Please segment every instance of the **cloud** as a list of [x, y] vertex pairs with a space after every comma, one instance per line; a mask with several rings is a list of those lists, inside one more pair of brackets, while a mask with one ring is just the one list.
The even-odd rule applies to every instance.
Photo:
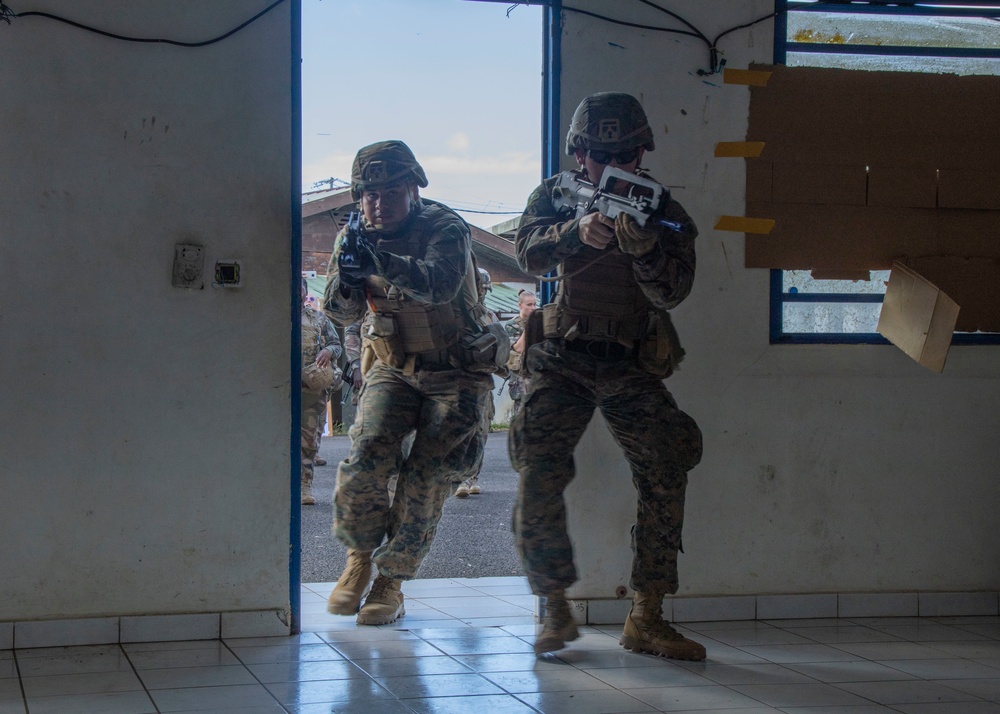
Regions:
[[[515, 152], [491, 156], [455, 155], [433, 155], [417, 157], [432, 183], [437, 175], [460, 175], [467, 178], [470, 183], [480, 183], [485, 186], [489, 185], [494, 176], [528, 175], [534, 179], [539, 175], [541, 165], [539, 156], [529, 152]], [[308, 187], [314, 183], [334, 177], [349, 181], [354, 154], [336, 153], [303, 165], [303, 185]]]
[[536, 177], [540, 170], [540, 157], [529, 152], [500, 154], [493, 156], [469, 156], [433, 155], [421, 159], [421, 164], [425, 169], [429, 176], [433, 173], [458, 174], [469, 176], [481, 175], [488, 180], [489, 175], [531, 174]]
[[460, 132], [451, 136], [448, 141], [448, 149], [454, 152], [467, 152], [471, 145], [469, 138], [466, 134]]

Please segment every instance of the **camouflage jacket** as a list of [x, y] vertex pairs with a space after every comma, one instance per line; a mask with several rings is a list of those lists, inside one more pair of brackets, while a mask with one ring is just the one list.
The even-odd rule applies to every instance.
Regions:
[[512, 346], [525, 330], [524, 322], [520, 315], [518, 315], [504, 323], [504, 329], [509, 336]]
[[345, 327], [344, 350], [346, 361], [356, 368], [360, 363], [362, 348], [362, 339], [361, 335], [362, 321], [357, 321], [350, 324]]
[[[519, 266], [528, 273], [541, 276], [556, 268], [564, 259], [581, 251], [592, 251], [596, 256], [598, 251], [582, 243], [579, 238], [579, 221], [570, 211], [557, 212], [551, 200], [553, 188], [558, 180], [557, 176], [545, 180], [530, 196], [515, 236], [515, 249]], [[693, 282], [696, 262], [694, 243], [697, 232], [695, 224], [678, 202], [671, 200], [666, 209], [665, 218], [683, 225], [683, 229], [678, 233], [663, 226], [660, 239], [651, 253], [633, 261], [633, 274], [639, 286], [653, 307], [662, 310], [672, 309], [689, 295]], [[616, 244], [605, 250], [619, 250]]]
[[[440, 304], [459, 299], [471, 258], [471, 232], [464, 220], [443, 204], [419, 198], [417, 206], [402, 226], [393, 233], [393, 239], [402, 242], [411, 232], [428, 236], [422, 256], [389, 253], [379, 248], [378, 231], [366, 222], [367, 236], [378, 253], [382, 266], [379, 274], [406, 297], [415, 301], [430, 304]], [[363, 318], [368, 309], [365, 292], [360, 290], [341, 291], [338, 269], [338, 261], [340, 246], [346, 230], [341, 230], [329, 265], [324, 304], [325, 311], [334, 322], [346, 326]]]
[[323, 349], [332, 347], [331, 361], [336, 364], [341, 354], [341, 344], [334, 326], [325, 314], [309, 306], [304, 306], [302, 312], [302, 345], [303, 367], [315, 361], [317, 354]]

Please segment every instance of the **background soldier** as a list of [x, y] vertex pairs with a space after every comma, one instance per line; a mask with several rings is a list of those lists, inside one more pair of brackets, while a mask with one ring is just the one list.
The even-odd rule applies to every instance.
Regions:
[[[364, 221], [357, 234], [348, 225], [339, 235], [329, 270], [324, 309], [337, 323], [347, 325], [363, 317], [371, 306], [364, 342], [374, 350], [375, 360], [365, 373], [348, 456], [339, 466], [334, 501], [334, 535], [348, 547], [348, 563], [329, 600], [328, 610], [335, 614], [358, 614], [358, 624], [388, 624], [405, 614], [400, 581], [413, 578], [431, 545], [443, 506], [456, 487], [452, 477], [466, 473], [465, 464], [493, 383], [497, 355], [480, 347], [502, 345], [486, 336], [487, 318], [478, 303], [470, 230], [463, 220], [446, 206], [419, 197], [419, 188], [427, 185], [426, 175], [405, 143], [386, 140], [360, 149], [352, 167], [352, 197], [361, 203]], [[410, 455], [403, 456], [403, 438], [416, 431]], [[372, 562], [378, 573], [363, 606], [358, 609], [370, 582]], [[395, 497], [390, 502], [388, 482], [398, 472]]]
[[[320, 444], [330, 390], [326, 387], [318, 391], [309, 388], [303, 383], [301, 393], [301, 505], [315, 505], [316, 501], [312, 491], [316, 458]], [[335, 373], [339, 371], [336, 365], [341, 353], [341, 345], [333, 325], [324, 313], [313, 308], [306, 300], [308, 292], [308, 284], [304, 278], [301, 282], [301, 299], [303, 303], [301, 326], [302, 368], [314, 363], [320, 367], [333, 364]]]
[[[480, 495], [482, 490], [477, 479], [482, 468], [486, 445], [491, 426], [495, 413], [495, 407], [492, 390], [488, 394], [486, 408], [481, 416], [480, 424], [475, 443], [474, 449], [469, 456], [470, 465], [468, 471], [469, 477], [462, 481], [455, 493], [456, 498], [464, 499], [472, 495]], [[495, 323], [500, 323], [499, 316], [486, 306], [485, 299], [487, 292], [492, 292], [492, 283], [490, 273], [482, 268], [478, 268], [478, 274], [477, 287], [479, 300], [489, 320]]]
[[[537, 298], [534, 292], [523, 289], [518, 292], [518, 302], [519, 314], [506, 322], [504, 327], [511, 341], [511, 351], [524, 352], [523, 343], [518, 342], [524, 332], [527, 319], [537, 306]], [[529, 378], [512, 370], [508, 383], [508, 390], [513, 403], [509, 415], [511, 420], [520, 409], [529, 387]]]
[[[629, 462], [638, 497], [637, 520], [632, 530], [633, 561], [630, 582], [635, 594], [620, 643], [627, 649], [687, 660], [704, 660], [705, 648], [677, 633], [661, 616], [662, 597], [677, 592], [677, 554], [680, 549], [687, 472], [701, 460], [701, 434], [694, 420], [679, 409], [661, 380], [670, 374], [681, 354], [667, 314], [690, 293], [694, 275], [696, 227], [680, 205], [671, 199], [664, 212], [641, 227], [624, 212], [613, 221], [596, 212], [576, 218], [574, 210], [558, 211], [554, 205], [555, 176], [532, 192], [515, 237], [518, 262], [523, 269], [538, 276], [556, 268], [563, 277], [554, 303], [544, 308], [544, 340], [529, 347], [526, 357], [533, 384], [524, 407], [513, 420], [509, 436], [512, 461], [521, 476], [515, 518], [516, 541], [533, 592], [548, 599], [543, 628], [534, 645], [536, 654], [559, 649], [578, 636], [564, 592], [577, 578], [567, 527], [563, 491], [574, 476], [573, 451], [597, 407]], [[646, 176], [638, 167], [645, 151], [654, 150], [654, 138], [640, 103], [627, 93], [601, 93], [587, 97], [574, 112], [565, 151], [576, 158], [587, 181], [598, 185], [607, 166]]]

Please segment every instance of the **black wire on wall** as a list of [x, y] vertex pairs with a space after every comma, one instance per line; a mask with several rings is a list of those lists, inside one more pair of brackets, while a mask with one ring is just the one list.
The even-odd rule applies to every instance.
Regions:
[[[693, 37], [704, 43], [709, 51], [708, 69], [699, 69], [698, 74], [705, 77], [723, 71], [726, 61], [720, 58], [719, 41], [729, 34], [755, 25], [791, 11], [807, 10], [812, 11], [843, 9], [843, 11], [858, 12], [861, 6], [873, 12], [880, 9], [895, 10], [898, 6], [907, 7], [928, 5], [943, 6], [964, 6], [967, 14], [975, 15], [975, 8], [997, 9], [998, 3], [978, 0], [938, 0], [934, 3], [904, 2], [897, 0], [870, 0], [866, 2], [855, 0], [829, 0], [825, 2], [814, 2], [804, 6], [777, 10], [754, 20], [726, 29], [711, 39], [695, 26], [679, 14], [662, 7], [651, 0], [634, 0], [668, 15], [689, 29], [659, 26], [622, 20], [606, 15], [562, 4], [560, 10], [592, 17], [609, 23], [648, 31], [661, 32]], [[551, 0], [521, 0], [512, 4], [507, 10], [508, 14], [519, 5], [551, 7]], [[468, 0], [483, 2], [511, 2], [511, 0]]]
[[287, 0], [277, 0], [249, 19], [225, 33], [211, 39], [199, 42], [186, 42], [162, 38], [150, 38], [126, 36], [110, 32], [53, 14], [39, 11], [30, 11], [18, 13], [0, 0], [0, 20], [4, 21], [9, 25], [12, 19], [19, 19], [31, 17], [39, 17], [56, 21], [109, 38], [122, 41], [142, 43], [159, 43], [190, 48], [204, 47], [221, 41], [235, 34], [270, 12]]

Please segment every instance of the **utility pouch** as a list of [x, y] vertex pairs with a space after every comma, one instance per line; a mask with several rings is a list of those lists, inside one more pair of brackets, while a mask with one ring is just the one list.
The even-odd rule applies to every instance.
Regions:
[[494, 373], [505, 371], [510, 352], [510, 339], [500, 323], [496, 323], [481, 326], [481, 331], [477, 334], [467, 333], [459, 342], [462, 358], [463, 368], [471, 372]]
[[509, 355], [506, 366], [511, 373], [518, 374], [520, 373], [523, 367], [524, 359], [524, 353], [515, 351], [516, 350], [511, 349]]
[[638, 354], [638, 366], [644, 371], [654, 376], [662, 378], [668, 377], [676, 370], [683, 359], [685, 353], [679, 342], [679, 338], [668, 313], [664, 311], [659, 311], [651, 315], [645, 334], [640, 342]]
[[406, 355], [402, 348], [402, 341], [396, 329], [394, 317], [390, 314], [374, 314], [366, 338], [378, 359], [389, 366], [400, 370], [404, 365], [406, 360]]
[[376, 354], [368, 341], [367, 340], [363, 343], [360, 360], [360, 367], [362, 375], [366, 375], [373, 365], [376, 359]]
[[[563, 336], [563, 331], [560, 330], [559, 321], [560, 310], [557, 303], [549, 303], [539, 310], [535, 310], [529, 318], [529, 324], [536, 313], [541, 313], [540, 319], [542, 330], [541, 339], [549, 338], [550, 339], [559, 338]], [[526, 324], [526, 332], [531, 328]], [[530, 341], [530, 337], [526, 339]]]
[[545, 325], [550, 308], [554, 308], [554, 303], [532, 312], [526, 321], [523, 334], [524, 340], [523, 352], [520, 353], [521, 363], [518, 369], [511, 368], [511, 371], [523, 376], [528, 376], [529, 370], [526, 357], [531, 346], [539, 343], [546, 339]]

